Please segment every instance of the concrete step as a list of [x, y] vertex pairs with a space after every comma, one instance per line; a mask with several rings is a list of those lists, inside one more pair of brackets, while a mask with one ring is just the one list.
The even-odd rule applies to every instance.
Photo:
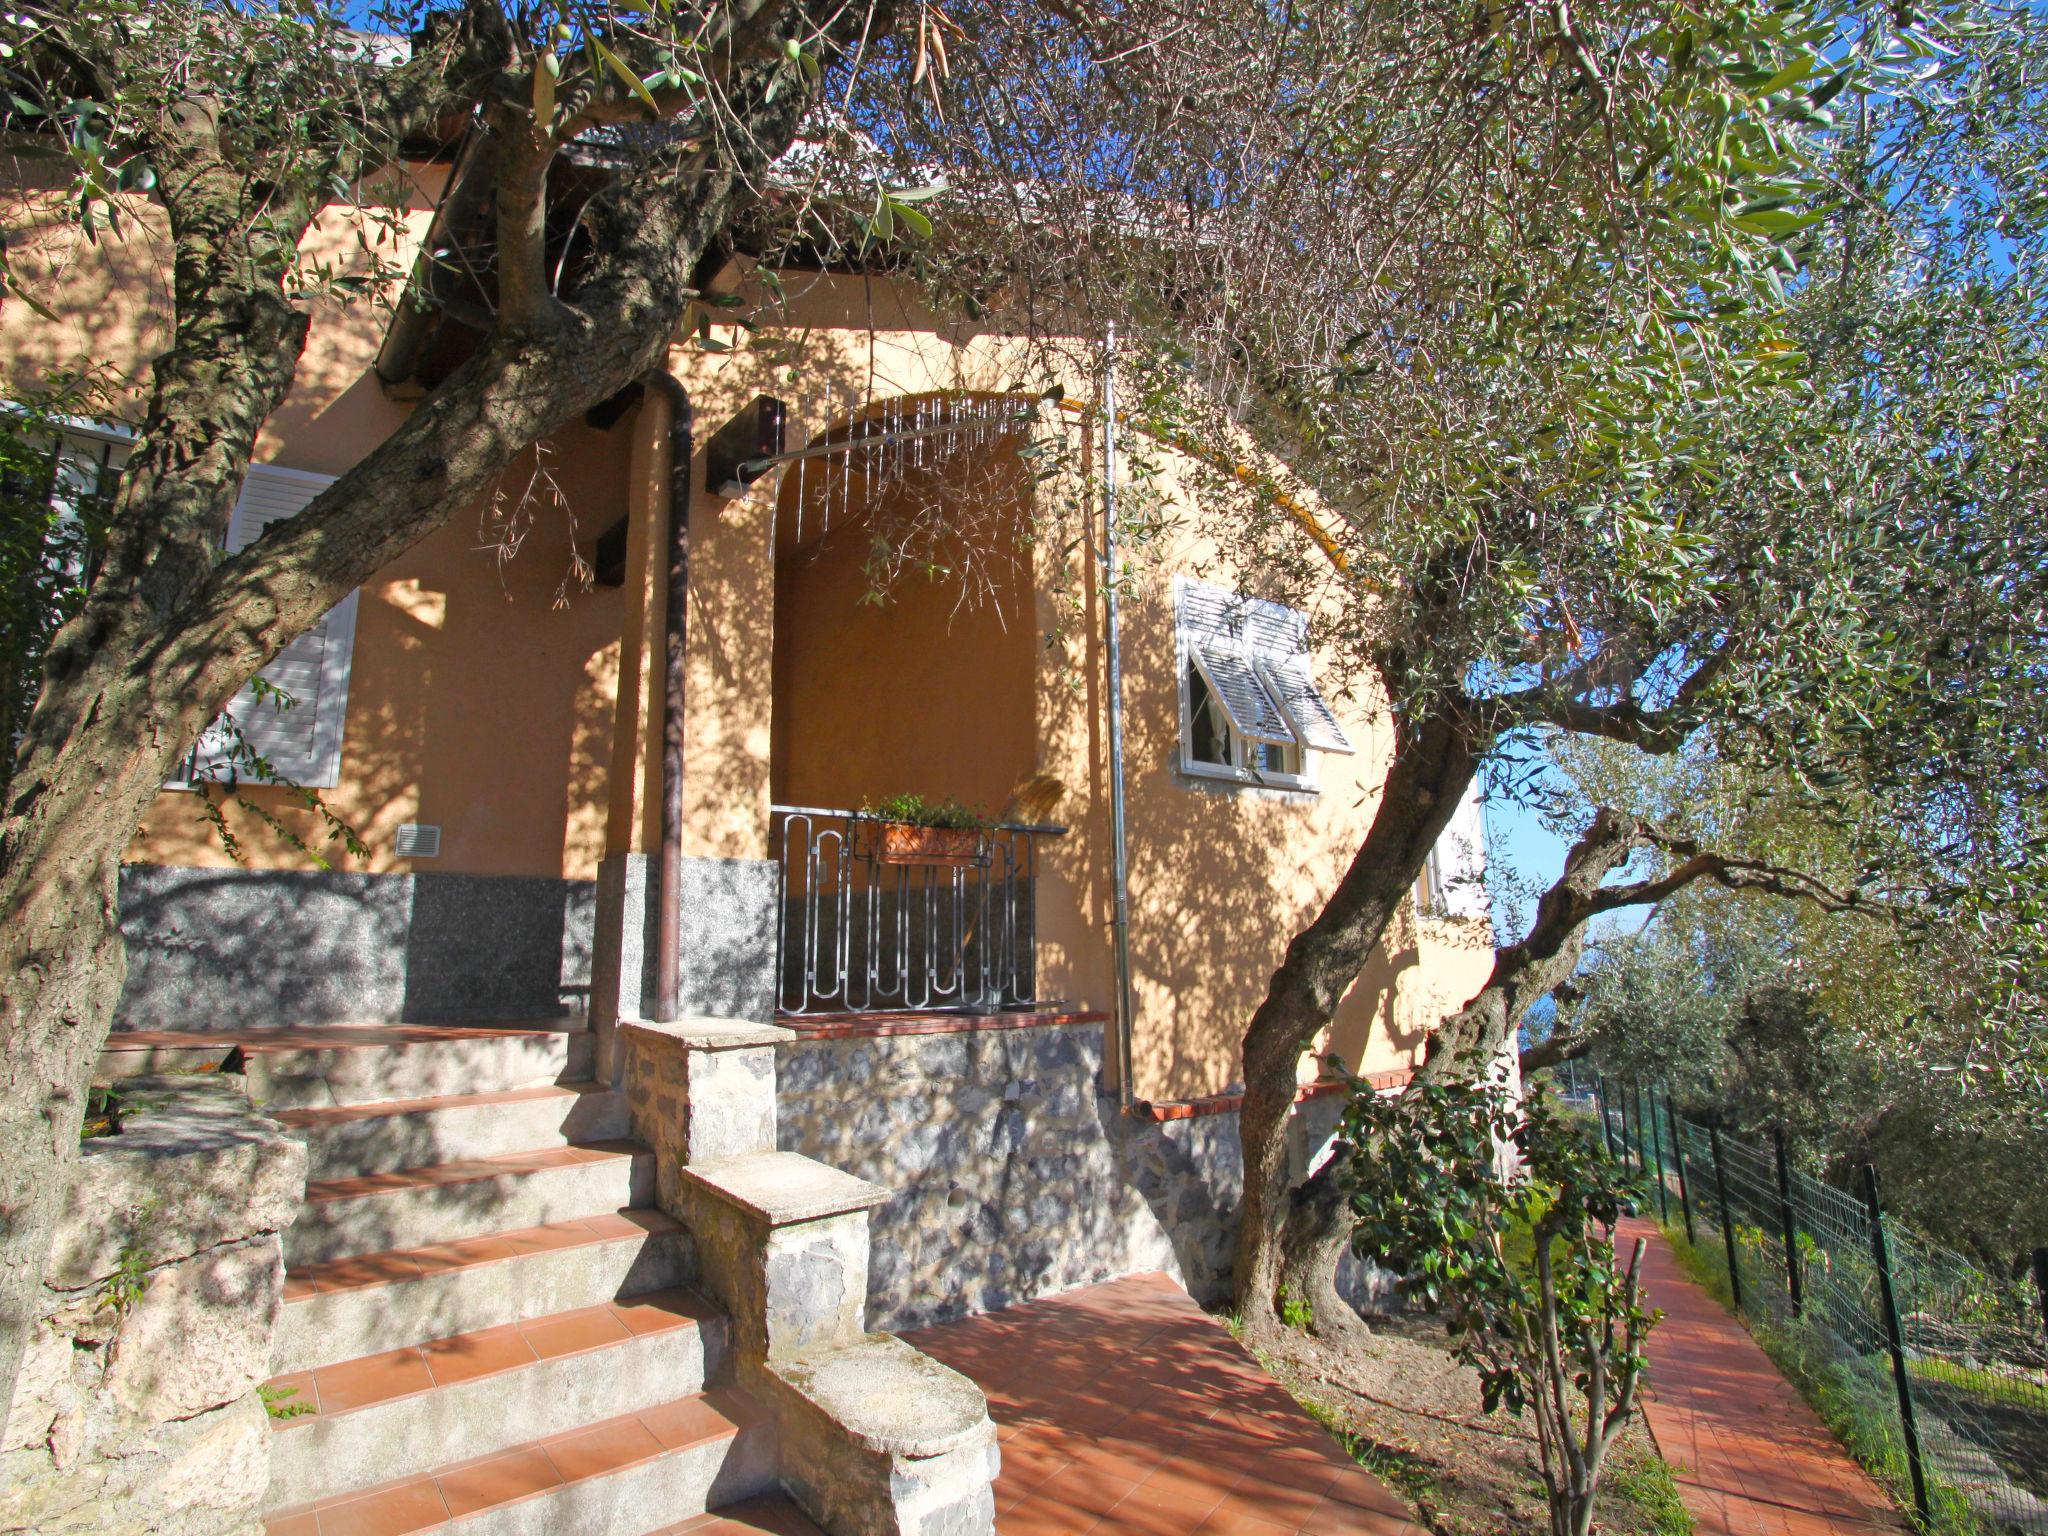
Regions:
[[511, 1088], [589, 1079], [597, 1056], [589, 1030], [516, 1026], [438, 1028], [339, 1024], [330, 1028], [252, 1032], [237, 1044], [252, 1100], [267, 1109], [286, 1110], [431, 1098], [437, 1094], [501, 1094]]
[[267, 1508], [289, 1507], [432, 1471], [453, 1446], [475, 1457], [652, 1407], [702, 1389], [724, 1365], [728, 1327], [722, 1315], [690, 1291], [670, 1290], [493, 1327], [272, 1379], [271, 1482]]
[[654, 1158], [646, 1148], [630, 1141], [610, 1141], [557, 1147], [309, 1183], [299, 1215], [283, 1236], [287, 1267], [434, 1244], [653, 1203]]
[[629, 1134], [629, 1112], [624, 1096], [587, 1081], [453, 1095], [274, 1111], [276, 1119], [300, 1135], [309, 1148], [309, 1179], [326, 1180], [382, 1169], [410, 1168], [562, 1145], [622, 1138]]
[[664, 1527], [648, 1536], [823, 1536], [822, 1530], [791, 1500], [783, 1495], [766, 1495], [716, 1509]]
[[345, 1531], [401, 1536], [426, 1530], [480, 1536], [637, 1536], [772, 1491], [777, 1481], [771, 1424], [748, 1399], [730, 1390], [714, 1390], [395, 1481], [354, 1494], [279, 1511], [266, 1521], [266, 1536], [317, 1536]]
[[364, 1355], [692, 1283], [696, 1274], [694, 1246], [680, 1224], [656, 1209], [625, 1210], [416, 1248], [295, 1266], [287, 1274], [270, 1368], [278, 1374], [302, 1372]]

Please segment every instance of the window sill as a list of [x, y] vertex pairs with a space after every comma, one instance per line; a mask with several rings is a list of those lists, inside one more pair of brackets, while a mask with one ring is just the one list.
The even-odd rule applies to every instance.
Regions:
[[1175, 771], [1186, 787], [1231, 788], [1269, 791], [1292, 798], [1314, 797], [1320, 794], [1320, 784], [1312, 779], [1287, 776], [1260, 776], [1223, 766], [1192, 764], [1184, 761], [1176, 765]]

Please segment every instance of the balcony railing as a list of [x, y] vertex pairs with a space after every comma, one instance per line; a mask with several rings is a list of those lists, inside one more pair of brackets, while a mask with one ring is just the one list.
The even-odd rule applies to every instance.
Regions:
[[775, 805], [772, 809], [771, 844], [781, 877], [778, 935], [778, 1011], [785, 1016], [886, 1012], [991, 1012], [1035, 1005], [1035, 887], [1039, 840], [1064, 835], [1065, 827], [1008, 823], [952, 839], [950, 847], [919, 849], [889, 822], [861, 812]]

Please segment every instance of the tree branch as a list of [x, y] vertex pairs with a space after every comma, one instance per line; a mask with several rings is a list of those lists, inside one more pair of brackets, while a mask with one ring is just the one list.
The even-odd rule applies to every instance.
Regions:
[[1576, 734], [1591, 735], [1631, 745], [1647, 753], [1662, 755], [1677, 751], [1696, 729], [1705, 715], [1699, 705], [1732, 662], [1739, 644], [1732, 637], [1701, 661], [1680, 685], [1670, 703], [1653, 710], [1630, 698], [1610, 705], [1588, 704], [1577, 696], [1588, 681], [1580, 669], [1511, 701], [1523, 724], [1549, 724]]

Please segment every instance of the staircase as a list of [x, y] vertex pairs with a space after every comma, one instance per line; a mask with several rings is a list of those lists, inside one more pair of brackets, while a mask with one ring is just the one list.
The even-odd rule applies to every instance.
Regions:
[[761, 1531], [814, 1536], [817, 1529], [778, 1494], [773, 1423], [730, 1379], [730, 1321], [693, 1290], [698, 1258], [688, 1233], [655, 1207], [653, 1154], [631, 1140], [624, 1097], [593, 1082], [589, 1033], [548, 1027], [330, 1026], [232, 1036], [253, 1099], [304, 1139], [310, 1152], [305, 1206], [285, 1237], [286, 1281], [272, 1364], [272, 1483], [266, 1512], [268, 1536], [449, 1531], [468, 1536], [652, 1536], [656, 1533]]

